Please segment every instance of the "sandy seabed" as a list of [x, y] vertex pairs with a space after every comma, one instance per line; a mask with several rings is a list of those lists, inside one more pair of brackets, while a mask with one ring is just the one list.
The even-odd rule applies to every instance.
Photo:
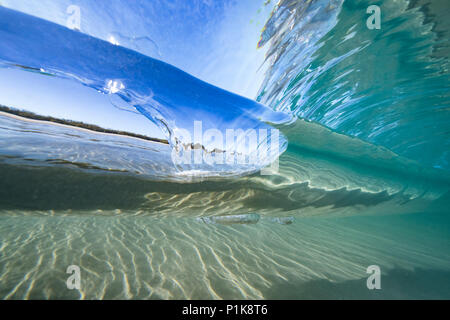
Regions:
[[[14, 216], [5, 211], [0, 218], [0, 298], [5, 299], [303, 299], [354, 298], [358, 299], [401, 298], [450, 298], [450, 253], [449, 224], [443, 216], [432, 217], [422, 214], [374, 217], [314, 218], [300, 218], [290, 225], [280, 225], [264, 219], [253, 225], [209, 225], [191, 218], [166, 218], [121, 216]], [[368, 290], [366, 284], [367, 277], [366, 268], [375, 264], [381, 267], [381, 290]], [[65, 283], [69, 276], [66, 272], [68, 265], [78, 265], [81, 270], [81, 290], [69, 290]]]

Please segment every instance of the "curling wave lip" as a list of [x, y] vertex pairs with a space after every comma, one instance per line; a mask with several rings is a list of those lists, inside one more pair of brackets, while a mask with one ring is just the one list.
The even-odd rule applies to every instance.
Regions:
[[[204, 130], [212, 129], [221, 131], [225, 137], [226, 130], [233, 129], [250, 130], [271, 129], [270, 123], [280, 123], [292, 121], [291, 115], [273, 111], [261, 104], [208, 84], [170, 65], [122, 47], [94, 38], [35, 17], [4, 8], [0, 8], [0, 36], [2, 40], [0, 51], [0, 60], [2, 65], [8, 67], [24, 66], [28, 70], [42, 69], [54, 76], [73, 80], [103, 93], [118, 96], [127, 104], [159, 126], [172, 148], [176, 148], [181, 144], [190, 144], [196, 142], [177, 135], [177, 127], [189, 131], [193, 137], [193, 123], [197, 120], [202, 121]], [[211, 171], [213, 175], [236, 176], [257, 171], [275, 161], [285, 149], [286, 140], [282, 134], [276, 137], [281, 147], [278, 154], [272, 154], [258, 163], [247, 166], [219, 166], [203, 168], [189, 166], [175, 167], [180, 171], [201, 170], [207, 173]], [[210, 151], [215, 149], [204, 142], [203, 147]], [[82, 122], [90, 123], [88, 119]]]

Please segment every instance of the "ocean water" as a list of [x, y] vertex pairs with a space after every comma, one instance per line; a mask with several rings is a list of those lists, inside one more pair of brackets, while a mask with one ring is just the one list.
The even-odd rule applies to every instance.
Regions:
[[[450, 298], [450, 143], [449, 4], [445, 1], [377, 1], [382, 16], [379, 30], [367, 26], [369, 1], [222, 1], [167, 2], [163, 1], [50, 1], [0, 1], [0, 297], [4, 299], [444, 299]], [[368, 289], [369, 265], [381, 269], [381, 289]], [[67, 288], [68, 266], [80, 267], [80, 288]], [[232, 144], [222, 143], [229, 130], [257, 133], [257, 141], [238, 134]], [[212, 135], [197, 136], [198, 127]], [[186, 156], [193, 161], [179, 162], [173, 160]], [[220, 155], [233, 161], [216, 162]]]

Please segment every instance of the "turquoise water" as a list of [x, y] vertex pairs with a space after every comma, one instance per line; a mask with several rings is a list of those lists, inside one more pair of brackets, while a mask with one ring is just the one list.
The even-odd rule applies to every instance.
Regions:
[[[28, 5], [26, 0], [0, 5], [0, 83], [10, 88], [0, 94], [0, 297], [6, 299], [399, 299], [450, 298], [449, 137], [449, 4], [445, 1], [380, 1], [382, 28], [370, 30], [366, 25], [368, 1], [294, 1], [209, 4], [193, 1], [191, 5], [139, 2], [130, 4], [76, 1], [82, 12], [81, 29], [71, 30], [65, 26], [66, 1]], [[240, 136], [233, 145], [219, 144], [217, 139], [197, 139], [197, 123], [223, 137], [229, 129], [269, 133], [253, 145]], [[249, 159], [257, 154], [256, 162], [207, 162], [175, 163], [173, 155], [194, 156], [242, 155]], [[374, 264], [381, 269], [381, 290], [368, 290], [366, 269]], [[69, 289], [66, 284], [69, 265], [79, 266], [81, 273], [80, 289]], [[164, 22], [170, 15], [176, 23], [174, 28]], [[239, 77], [225, 76], [228, 69], [235, 70]], [[195, 26], [206, 30], [201, 38]], [[175, 30], [187, 30], [177, 37]]]

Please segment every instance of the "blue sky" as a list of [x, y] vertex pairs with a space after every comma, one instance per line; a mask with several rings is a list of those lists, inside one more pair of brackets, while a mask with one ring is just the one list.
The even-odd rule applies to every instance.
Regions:
[[103, 94], [70, 80], [56, 78], [14, 69], [0, 69], [0, 104], [30, 111], [39, 114], [50, 115], [54, 117], [89, 123], [112, 129], [133, 132], [159, 138], [164, 138], [162, 132], [152, 123], [142, 115], [121, 110], [111, 105], [110, 96]]

